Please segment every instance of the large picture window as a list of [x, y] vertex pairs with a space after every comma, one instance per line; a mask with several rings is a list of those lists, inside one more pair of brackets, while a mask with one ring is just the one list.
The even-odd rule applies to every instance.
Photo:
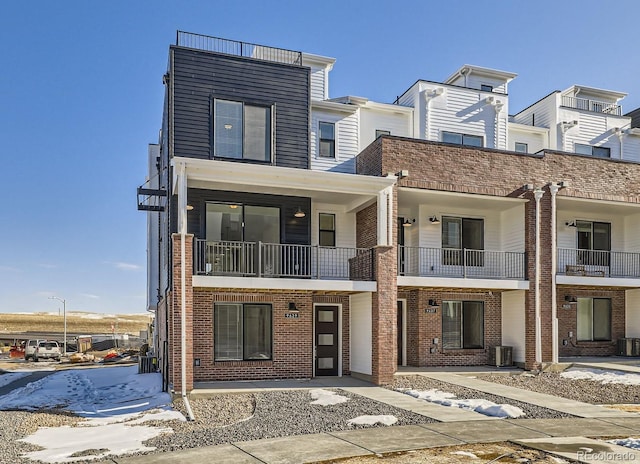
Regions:
[[577, 311], [577, 337], [578, 341], [607, 341], [611, 340], [611, 300], [607, 298], [578, 298]]
[[272, 307], [268, 304], [248, 304], [220, 303], [214, 305], [214, 360], [219, 361], [244, 360], [272, 360]]
[[480, 301], [442, 301], [442, 345], [443, 349], [478, 349], [484, 347], [484, 303]]
[[484, 140], [482, 136], [451, 132], [443, 131], [442, 134], [442, 142], [447, 143], [470, 146], [477, 147], [484, 147]]
[[449, 217], [444, 216], [441, 222], [442, 226], [442, 241], [443, 255], [442, 264], [447, 265], [484, 266], [484, 219]]
[[214, 122], [213, 137], [214, 157], [270, 162], [272, 155], [272, 140], [271, 107], [267, 106], [252, 105], [247, 103], [217, 99], [214, 102]]
[[594, 146], [583, 144], [575, 143], [574, 145], [575, 153], [580, 154], [588, 155], [596, 157], [607, 158], [611, 158], [610, 151], [610, 147]]

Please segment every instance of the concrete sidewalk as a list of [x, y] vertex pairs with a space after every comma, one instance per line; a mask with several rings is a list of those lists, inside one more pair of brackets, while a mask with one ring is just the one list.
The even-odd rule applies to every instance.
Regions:
[[[572, 453], [575, 460], [580, 447], [567, 445], [563, 447], [562, 443], [587, 443], [586, 437], [617, 436], [636, 436], [640, 434], [640, 417], [625, 420], [624, 426], [605, 419], [556, 419], [540, 420], [536, 419], [502, 420], [491, 422], [491, 427], [486, 427], [487, 421], [457, 422], [373, 428], [241, 442], [166, 453], [124, 458], [114, 458], [108, 462], [120, 464], [187, 463], [213, 462], [218, 463], [241, 463], [298, 464], [328, 460], [471, 443], [511, 441], [551, 452], [559, 451]], [[610, 449], [620, 453], [620, 447], [593, 441], [601, 448], [590, 446], [594, 449]], [[630, 462], [623, 460], [610, 460], [602, 462]], [[623, 448], [631, 454], [639, 454], [631, 449]]]

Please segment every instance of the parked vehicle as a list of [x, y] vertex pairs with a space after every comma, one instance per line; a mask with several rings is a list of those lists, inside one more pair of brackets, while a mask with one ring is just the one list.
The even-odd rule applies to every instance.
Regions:
[[60, 362], [61, 356], [61, 351], [58, 342], [54, 341], [39, 341], [38, 345], [34, 354], [34, 359], [37, 363], [41, 359], [52, 359]]
[[24, 358], [27, 362], [30, 359], [35, 359], [34, 356], [36, 350], [38, 346], [38, 345], [42, 340], [31, 339], [26, 342], [25, 347], [24, 354]]

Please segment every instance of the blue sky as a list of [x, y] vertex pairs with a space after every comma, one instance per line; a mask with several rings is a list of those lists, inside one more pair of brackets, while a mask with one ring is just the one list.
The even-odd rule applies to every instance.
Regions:
[[126, 313], [145, 311], [145, 214], [136, 210], [135, 188], [145, 180], [147, 144], [156, 141], [161, 119], [163, 93], [162, 76], [166, 68], [168, 50], [177, 29], [336, 57], [337, 61], [330, 80], [330, 96], [355, 95], [390, 103], [419, 78], [442, 81], [463, 64], [472, 64], [519, 73], [510, 86], [510, 111], [515, 113], [552, 91], [579, 84], [630, 93], [622, 102], [625, 113], [640, 106], [640, 61], [637, 32], [640, 2], [632, 0], [604, 1], [503, 1], [411, 2], [341, 1], [305, 2], [283, 1], [115, 1], [107, 2], [22, 0], [0, 4], [0, 146], [2, 163], [0, 249], [0, 312], [29, 311], [56, 311], [60, 305], [46, 296], [55, 295], [66, 298], [68, 310]]

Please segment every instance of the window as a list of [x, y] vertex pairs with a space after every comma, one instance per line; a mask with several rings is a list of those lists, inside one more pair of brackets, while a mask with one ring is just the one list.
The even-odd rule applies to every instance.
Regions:
[[575, 143], [574, 146], [575, 153], [580, 154], [588, 155], [596, 157], [606, 158], [610, 158], [610, 147], [594, 146], [583, 144]]
[[336, 247], [335, 219], [335, 214], [323, 213], [319, 213], [319, 246]]
[[577, 341], [606, 341], [611, 340], [611, 300], [606, 298], [578, 298], [577, 311]]
[[377, 129], [375, 132], [375, 137], [376, 139], [381, 136], [384, 135], [391, 135], [391, 131], [387, 130], [383, 130]]
[[478, 349], [484, 347], [484, 303], [480, 301], [442, 301], [442, 345], [443, 349]]
[[522, 153], [528, 153], [528, 144], [526, 143], [519, 142], [515, 142], [515, 152]]
[[442, 131], [442, 141], [446, 143], [478, 147], [483, 147], [483, 137], [479, 136], [457, 133]]
[[270, 304], [240, 304], [222, 303], [214, 305], [214, 357], [215, 361], [239, 360], [272, 360], [272, 309]]
[[319, 136], [320, 140], [319, 145], [319, 156], [329, 158], [335, 158], [335, 123], [319, 122]]
[[493, 92], [493, 86], [491, 85], [485, 84], [481, 84], [481, 91]]
[[581, 264], [601, 266], [609, 266], [611, 245], [611, 224], [603, 222], [576, 221], [577, 235], [577, 264]]
[[442, 226], [442, 245], [443, 251], [442, 264], [447, 265], [484, 266], [484, 219], [450, 217], [443, 216], [441, 222]]
[[213, 149], [214, 157], [260, 161], [271, 161], [272, 149], [271, 108], [267, 106], [258, 106], [239, 102], [217, 99], [214, 102], [214, 125], [213, 134], [214, 138]]

